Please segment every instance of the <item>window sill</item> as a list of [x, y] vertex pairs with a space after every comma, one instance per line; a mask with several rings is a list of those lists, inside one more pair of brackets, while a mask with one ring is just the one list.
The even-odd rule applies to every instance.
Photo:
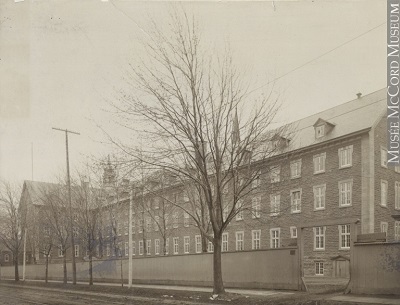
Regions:
[[342, 251], [350, 251], [350, 247], [346, 248], [340, 248], [337, 250]]
[[291, 214], [300, 214], [301, 213], [301, 209], [300, 211], [291, 211]]
[[325, 173], [325, 169], [324, 171], [314, 172], [314, 175], [322, 174]]
[[321, 249], [318, 249], [314, 248], [314, 251], [318, 252], [322, 252], [325, 251], [325, 248]]
[[322, 211], [326, 209], [325, 207], [321, 208], [314, 208], [314, 211]]
[[339, 208], [345, 208], [352, 207], [352, 204], [348, 205], [339, 205]]
[[292, 180], [301, 178], [301, 176], [297, 176], [289, 178], [292, 179]]
[[380, 203], [379, 206], [383, 208], [387, 208], [386, 209], [388, 208], [387, 204], [385, 205], [384, 205]]
[[345, 165], [338, 168], [340, 169], [344, 169], [353, 167], [352, 166], [352, 164], [348, 165]]

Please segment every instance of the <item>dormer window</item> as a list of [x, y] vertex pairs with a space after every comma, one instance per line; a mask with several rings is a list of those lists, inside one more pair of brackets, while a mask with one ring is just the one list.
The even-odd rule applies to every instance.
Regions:
[[315, 129], [316, 135], [317, 140], [319, 138], [321, 138], [325, 136], [325, 125], [321, 125], [319, 127], [318, 125]]
[[320, 139], [329, 134], [333, 129], [335, 125], [336, 124], [331, 123], [320, 118], [315, 122], [314, 126], [315, 132], [315, 137], [316, 139]]

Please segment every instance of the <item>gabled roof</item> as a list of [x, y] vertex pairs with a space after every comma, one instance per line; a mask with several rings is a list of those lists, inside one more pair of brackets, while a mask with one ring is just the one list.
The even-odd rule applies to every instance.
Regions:
[[[299, 120], [289, 124], [294, 133], [291, 139], [289, 150], [291, 151], [327, 141], [372, 128], [377, 121], [379, 121], [386, 112], [386, 88], [385, 88], [372, 93], [331, 108], [321, 112]], [[335, 126], [322, 140], [315, 138], [315, 132], [314, 125], [320, 120], [331, 123]]]
[[48, 192], [55, 191], [61, 187], [61, 185], [59, 184], [35, 181], [25, 180], [24, 183], [21, 200], [25, 199], [30, 200], [30, 204], [38, 205], [42, 205], [41, 194], [44, 192]]
[[336, 125], [332, 123], [327, 121], [320, 118], [318, 118], [318, 119], [313, 125], [314, 127], [319, 126], [325, 124], [333, 126], [334, 126]]

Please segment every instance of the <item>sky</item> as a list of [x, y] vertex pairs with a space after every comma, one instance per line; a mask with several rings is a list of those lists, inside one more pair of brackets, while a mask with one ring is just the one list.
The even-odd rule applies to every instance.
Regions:
[[[104, 156], [113, 152], [112, 146], [108, 145], [103, 130], [111, 134], [118, 134], [109, 104], [118, 100], [121, 89], [126, 89], [129, 67], [145, 57], [138, 41], [148, 38], [149, 20], [154, 20], [161, 25], [166, 24], [172, 4], [166, 1], [95, 0], [19, 1], [0, 0], [0, 179], [20, 182], [31, 179], [52, 182], [65, 168], [65, 135], [51, 127], [73, 130], [81, 134], [69, 136], [70, 161], [71, 171], [77, 170], [91, 157]], [[264, 89], [267, 82], [274, 81], [273, 90], [278, 91], [282, 101], [282, 109], [278, 119], [284, 124], [357, 98], [356, 93], [367, 94], [386, 87], [386, 1], [344, 1], [186, 1], [181, 3], [182, 7], [199, 21], [203, 39], [212, 49], [229, 42], [235, 62], [245, 73], [255, 91]]]

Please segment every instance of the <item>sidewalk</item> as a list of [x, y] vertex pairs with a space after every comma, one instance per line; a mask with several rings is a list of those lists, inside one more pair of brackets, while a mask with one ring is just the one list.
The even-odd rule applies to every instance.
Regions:
[[381, 304], [396, 305], [400, 305], [400, 296], [397, 298], [382, 297], [370, 296], [348, 295], [339, 295], [341, 296], [337, 296], [326, 299], [329, 300], [344, 302], [360, 303], [365, 304]]
[[[161, 285], [137, 284], [133, 284], [132, 287], [135, 288], [139, 288], [165, 290], [182, 291], [205, 292], [212, 293], [212, 287], [203, 287], [183, 286]], [[244, 295], [261, 296], [284, 295], [292, 295], [296, 292], [277, 291], [271, 290], [258, 290], [244, 289], [226, 288], [226, 292], [230, 293], [234, 293]], [[94, 285], [99, 286], [106, 286], [121, 287], [121, 283], [110, 283], [94, 282]], [[42, 280], [33, 280], [27, 279], [26, 282], [45, 282]], [[48, 283], [61, 283], [62, 281], [49, 280]], [[80, 285], [88, 285], [88, 282], [82, 282], [78, 281], [77, 284]], [[127, 287], [127, 284], [124, 284], [124, 287]], [[68, 283], [72, 283], [70, 280]]]

